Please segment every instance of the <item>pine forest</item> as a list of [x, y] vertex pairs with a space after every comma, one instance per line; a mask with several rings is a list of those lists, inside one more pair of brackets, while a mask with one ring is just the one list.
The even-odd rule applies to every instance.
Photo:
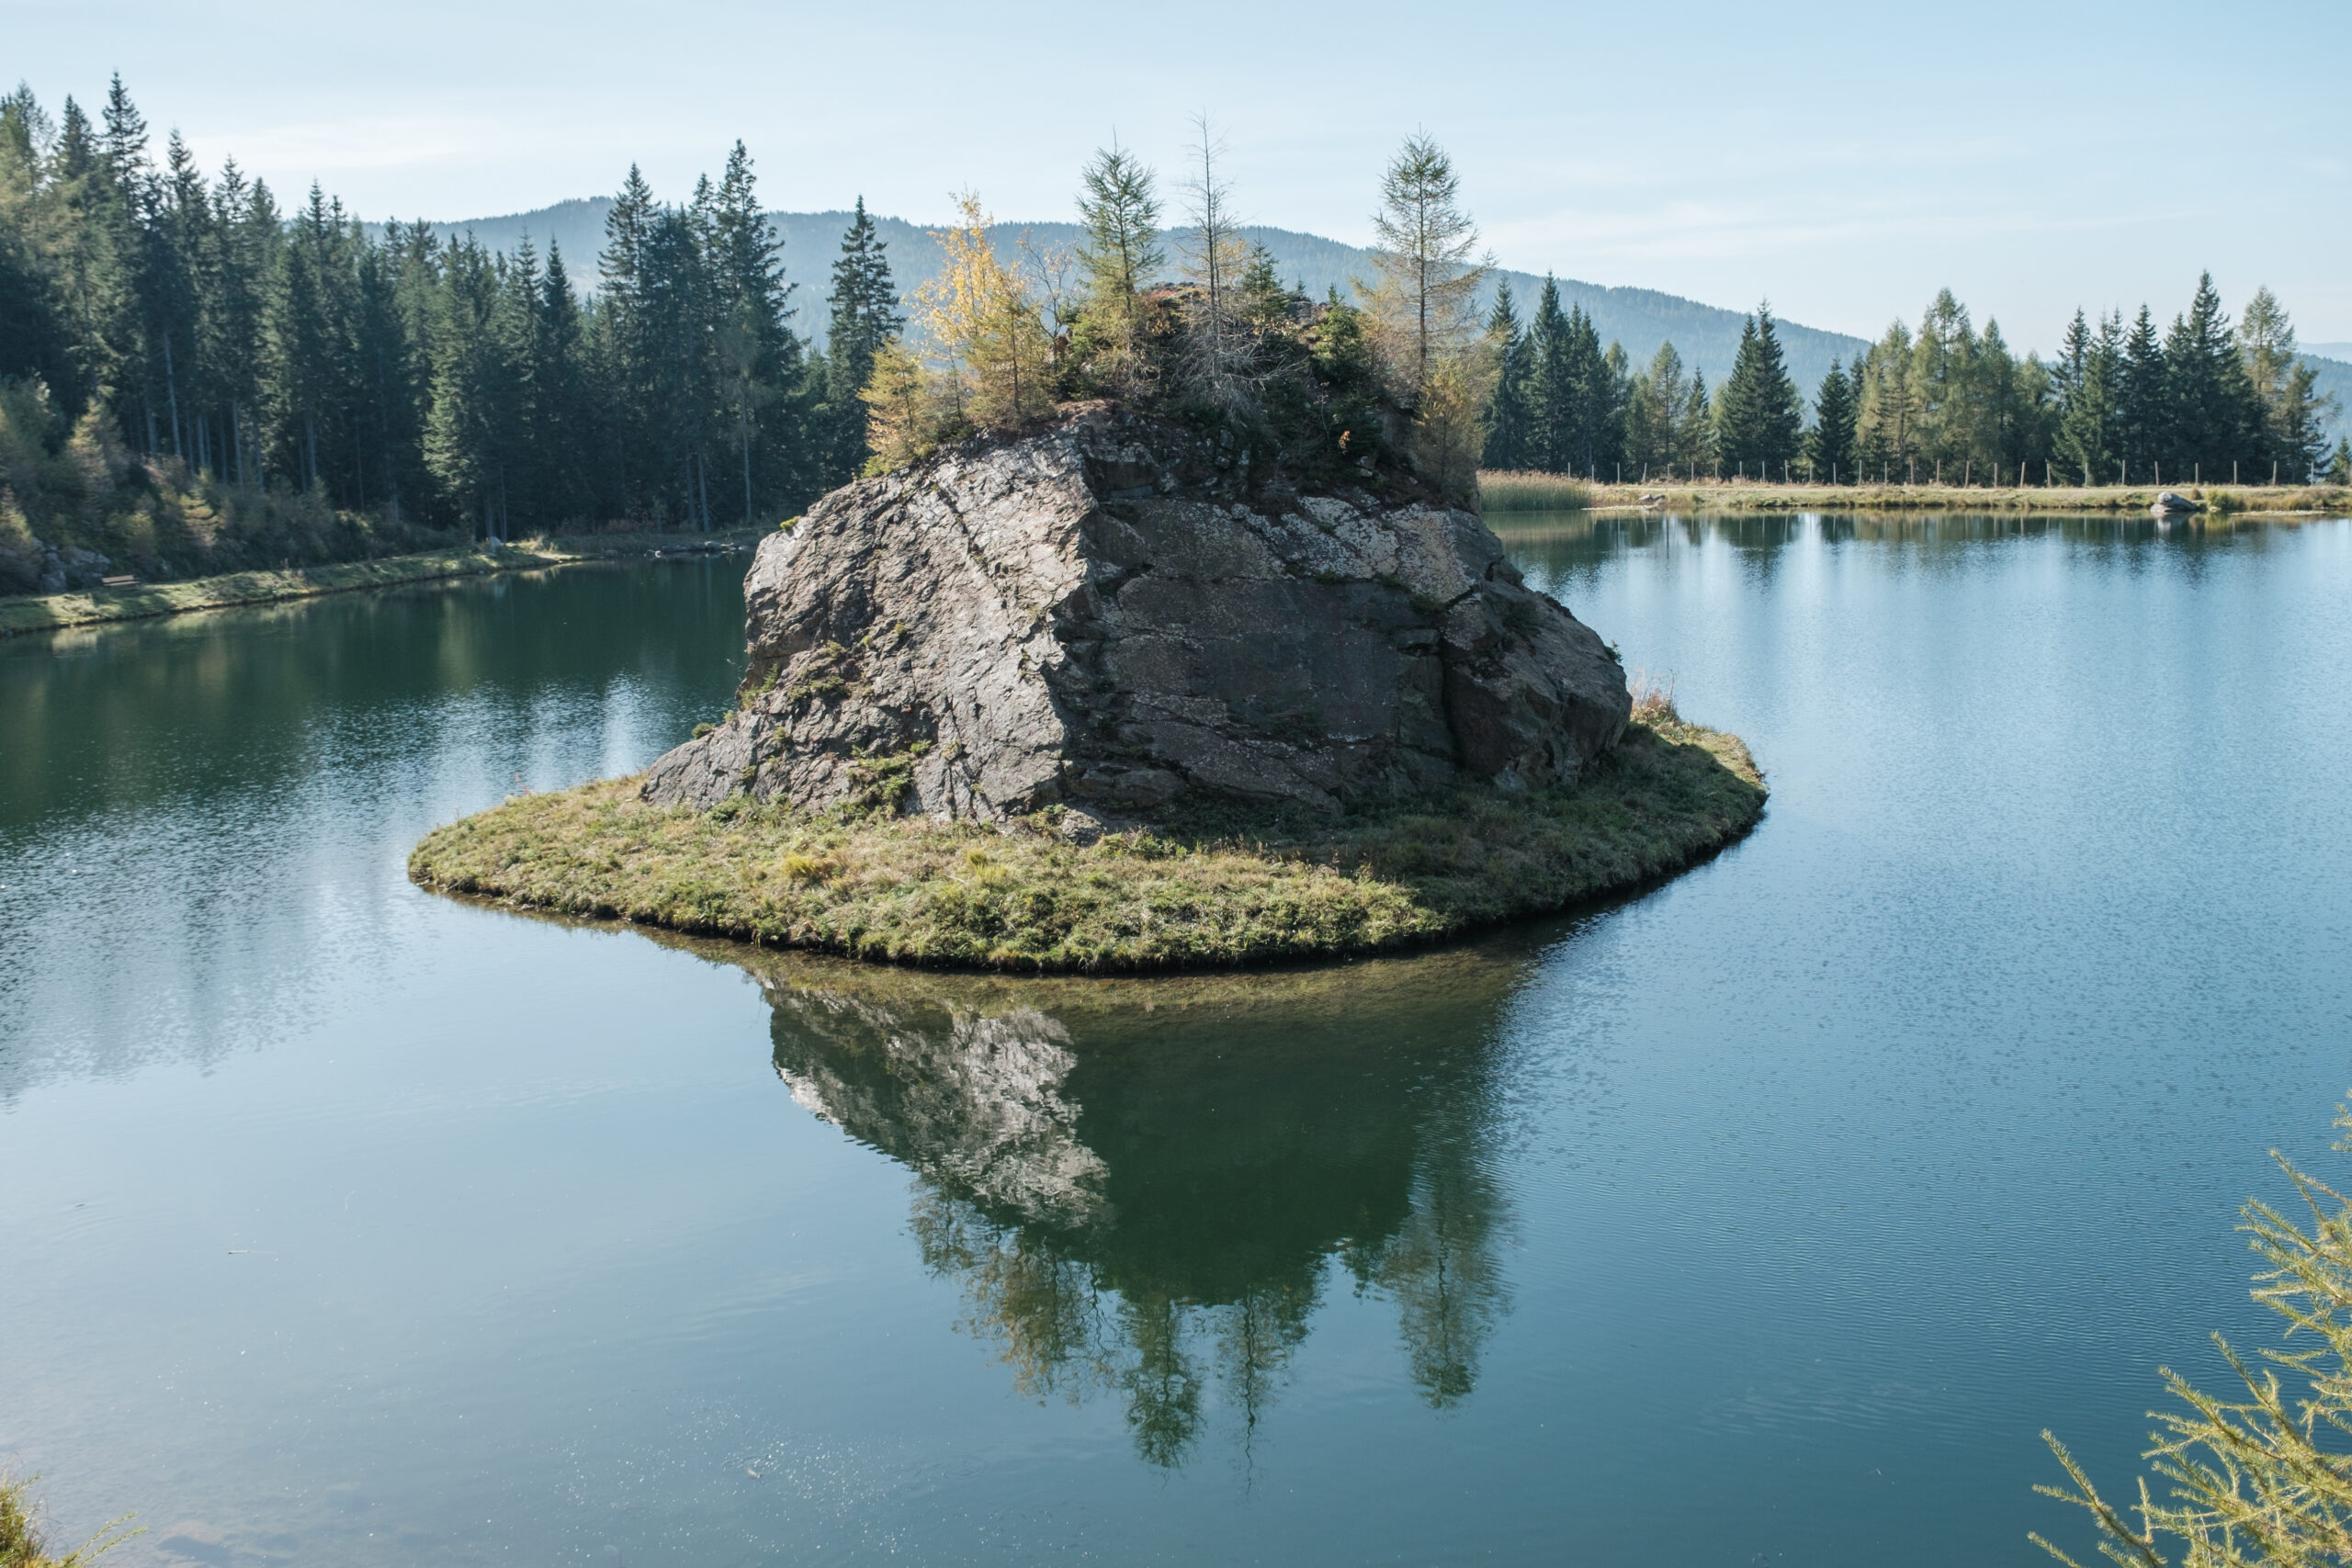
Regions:
[[[1425, 136], [1409, 139], [1382, 181], [1374, 277], [1313, 301], [1239, 238], [1211, 127], [1182, 180], [1188, 229], [1168, 229], [1154, 173], [1114, 146], [1083, 171], [1076, 252], [1002, 246], [974, 195], [944, 234], [948, 272], [902, 299], [863, 202], [825, 269], [823, 299], [790, 280], [742, 144], [674, 204], [629, 170], [594, 259], [439, 238], [424, 221], [369, 226], [315, 186], [289, 209], [232, 161], [208, 175], [175, 131], [156, 152], [146, 120], [117, 78], [96, 120], [69, 97], [54, 117], [24, 85], [0, 103], [0, 588], [30, 588], [45, 549], [67, 539], [162, 575], [388, 553], [438, 537], [493, 538], [612, 526], [692, 531], [776, 523], [835, 485], [974, 432], [1020, 425], [1069, 397], [1114, 395], [1296, 430], [1304, 397], [1325, 440], [1378, 442], [1373, 394], [1408, 416], [1401, 454], [1440, 491], [1469, 497], [1480, 468], [1623, 479], [1662, 478], [2077, 483], [2308, 479], [2351, 467], [2278, 300], [2258, 290], [2233, 325], [2208, 277], [2175, 319], [2077, 314], [2054, 361], [2017, 355], [1947, 291], [1806, 394], [1789, 376], [1769, 307], [1747, 318], [1732, 373], [1713, 389], [1667, 344], [1637, 366], [1548, 281], [1532, 302], [1490, 277], [1447, 156]], [[813, 348], [809, 312], [824, 312], [824, 352]]]

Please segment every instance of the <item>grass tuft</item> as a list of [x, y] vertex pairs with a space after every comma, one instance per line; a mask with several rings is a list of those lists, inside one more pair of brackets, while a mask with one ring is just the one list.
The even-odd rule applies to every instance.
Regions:
[[1205, 816], [1074, 846], [1036, 822], [1008, 829], [871, 811], [810, 814], [774, 802], [708, 813], [645, 805], [632, 778], [517, 798], [429, 833], [410, 856], [410, 876], [426, 887], [568, 915], [615, 918], [689, 932], [888, 962], [1026, 971], [1100, 972], [1214, 966], [1383, 951], [1420, 944], [1633, 888], [1686, 867], [1746, 831], [1759, 817], [1767, 791], [1737, 738], [1683, 723], [1672, 714], [1670, 694], [1571, 786], [1538, 791], [1464, 790], [1443, 799], [1337, 819], [1283, 813]]
[[0, 1568], [85, 1568], [98, 1557], [145, 1531], [125, 1529], [131, 1516], [127, 1515], [109, 1523], [86, 1544], [61, 1557], [51, 1555], [35, 1517], [29, 1488], [38, 1476], [19, 1478], [0, 1472]]

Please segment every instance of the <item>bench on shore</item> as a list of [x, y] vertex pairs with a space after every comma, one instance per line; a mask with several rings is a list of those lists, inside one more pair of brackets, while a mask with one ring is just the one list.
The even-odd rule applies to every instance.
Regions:
[[100, 586], [107, 588], [119, 588], [136, 585], [138, 579], [132, 575], [118, 575], [105, 576], [100, 579]]

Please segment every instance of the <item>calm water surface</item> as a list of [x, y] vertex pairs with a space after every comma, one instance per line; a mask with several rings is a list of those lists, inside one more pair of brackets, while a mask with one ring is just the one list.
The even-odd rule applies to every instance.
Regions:
[[2047, 1425], [2122, 1489], [2164, 1361], [2211, 1374], [2207, 1330], [2258, 1337], [2235, 1204], [2278, 1189], [2272, 1145], [2329, 1168], [2327, 1116], [2352, 1079], [2352, 522], [2165, 537], [2136, 523], [1557, 520], [1506, 524], [1519, 562], [1702, 717], [1747, 735], [1776, 790], [1763, 826], [1713, 863], [1638, 900], [1439, 953], [1309, 973], [1093, 984], [876, 972], [514, 917], [419, 894], [401, 868], [421, 831], [511, 793], [636, 768], [726, 704], [740, 660], [740, 563], [672, 564], [463, 584], [0, 644], [0, 1462], [40, 1471], [62, 1537], [130, 1507], [153, 1529], [118, 1563], [1194, 1562], [2031, 1563], [2029, 1528], [2087, 1545], [2065, 1511], [2032, 1496]]

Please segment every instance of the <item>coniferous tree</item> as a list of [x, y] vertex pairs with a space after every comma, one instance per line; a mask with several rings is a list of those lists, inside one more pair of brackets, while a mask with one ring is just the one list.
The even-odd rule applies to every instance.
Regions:
[[1373, 217], [1375, 243], [1373, 254], [1379, 279], [1371, 293], [1370, 315], [1394, 382], [1410, 404], [1444, 360], [1461, 349], [1475, 330], [1475, 298], [1490, 265], [1472, 259], [1478, 237], [1475, 224], [1459, 205], [1459, 177], [1445, 152], [1425, 132], [1408, 138], [1383, 175], [1381, 209]]
[[1487, 327], [1487, 344], [1495, 364], [1495, 389], [1489, 410], [1482, 462], [1489, 469], [1514, 470], [1528, 468], [1532, 428], [1530, 383], [1532, 376], [1532, 341], [1520, 321], [1508, 281], [1501, 282]]
[[1576, 380], [1576, 333], [1570, 316], [1563, 310], [1555, 279], [1547, 275], [1530, 331], [1532, 438], [1529, 448], [1532, 468], [1552, 472], [1566, 473], [1575, 461], [1578, 444], [1576, 420], [1578, 400]]
[[757, 205], [752, 160], [740, 140], [732, 149], [712, 203], [707, 231], [718, 373], [733, 419], [746, 525], [752, 523], [762, 500], [797, 499], [818, 480], [818, 465], [809, 462], [802, 430], [808, 413], [800, 397], [804, 380], [801, 341], [789, 330], [791, 284], [785, 279], [781, 243]]
[[1084, 231], [1075, 254], [1084, 278], [1084, 297], [1076, 325], [1076, 352], [1105, 387], [1127, 396], [1141, 390], [1149, 366], [1141, 345], [1146, 329], [1143, 290], [1159, 277], [1167, 259], [1159, 231], [1161, 210], [1153, 171], [1116, 144], [1097, 153], [1081, 172], [1081, 191], [1078, 204]]
[[860, 473], [872, 454], [867, 442], [867, 411], [860, 396], [871, 378], [875, 356], [900, 336], [906, 322], [886, 252], [860, 196], [832, 268], [826, 367], [825, 419], [829, 457], [823, 482], [829, 485], [842, 483]]
[[1676, 457], [1692, 475], [1718, 459], [1715, 443], [1716, 423], [1713, 403], [1702, 372], [1694, 369], [1677, 423]]
[[1645, 475], [1653, 468], [1664, 474], [1676, 468], [1682, 459], [1678, 436], [1682, 405], [1690, 389], [1682, 360], [1671, 342], [1663, 343], [1648, 366], [1632, 378], [1627, 389], [1623, 452], [1626, 466]]
[[2180, 478], [2226, 479], [2233, 463], [2242, 464], [2257, 457], [2259, 416], [2252, 388], [2220, 298], [2209, 273], [2201, 275], [2188, 310], [2172, 322], [2165, 345], [2165, 389], [2172, 452], [2166, 455]]
[[0, 377], [38, 377], [74, 412], [78, 412], [77, 389], [64, 307], [35, 233], [36, 216], [45, 206], [46, 157], [54, 141], [55, 129], [28, 87], [22, 86], [0, 102]]
[[2085, 485], [2106, 484], [2118, 474], [2122, 393], [2122, 332], [2120, 315], [2102, 316], [2095, 333], [2078, 310], [2068, 330], [2059, 362], [2057, 379], [2058, 402], [2054, 450]]
[[1600, 358], [1595, 387], [1595, 420], [1589, 468], [1596, 474], [1607, 473], [1611, 479], [1621, 477], [1633, 377], [1629, 358], [1620, 344], [1612, 340]]
[[355, 449], [355, 502], [363, 507], [372, 502], [383, 503], [397, 516], [404, 495], [416, 496], [423, 481], [418, 390], [411, 378], [413, 363], [397, 294], [397, 256], [376, 245], [362, 245], [357, 252], [352, 353], [352, 417]]
[[537, 325], [532, 335], [533, 359], [529, 372], [534, 389], [529, 436], [542, 516], [550, 523], [581, 520], [593, 514], [594, 498], [609, 476], [595, 449], [595, 421], [592, 389], [596, 374], [586, 336], [586, 321], [559, 245], [550, 243], [547, 265], [537, 292]]
[[1804, 445], [1813, 479], [1848, 482], [1855, 477], [1855, 444], [1857, 404], [1852, 385], [1839, 361], [1835, 358], [1816, 391], [1814, 423]]
[[1783, 463], [1795, 460], [1802, 424], [1802, 406], [1797, 389], [1788, 375], [1767, 304], [1746, 321], [1733, 368], [1717, 400], [1715, 414], [1721, 458], [1762, 474], [1777, 474]]
[[2239, 337], [2241, 354], [2259, 420], [2260, 451], [2256, 461], [2268, 460], [2286, 482], [2305, 482], [2316, 468], [2324, 450], [2323, 426], [2326, 415], [2334, 411], [2334, 401], [2316, 393], [2316, 371], [2298, 355], [2295, 332], [2287, 312], [2267, 286], [2259, 288], [2240, 320]]
[[1197, 140], [1187, 160], [1197, 169], [1184, 184], [1191, 231], [1178, 248], [1182, 276], [1191, 286], [1182, 297], [1185, 367], [1192, 394], [1206, 405], [1232, 410], [1247, 408], [1253, 402], [1257, 342], [1239, 321], [1236, 285], [1248, 259], [1248, 248], [1238, 233], [1230, 182], [1222, 170], [1226, 148], [1207, 115], [1195, 117]]
[[2119, 467], [2121, 482], [2157, 476], [2172, 441], [2172, 408], [2165, 351], [2149, 309], [2143, 304], [2123, 344], [2120, 372]]
[[508, 332], [512, 320], [505, 302], [506, 282], [495, 259], [469, 236], [448, 248], [444, 256], [440, 319], [436, 321], [431, 414], [424, 450], [435, 477], [476, 536], [502, 536], [509, 531], [509, 468], [516, 455], [522, 378]]

